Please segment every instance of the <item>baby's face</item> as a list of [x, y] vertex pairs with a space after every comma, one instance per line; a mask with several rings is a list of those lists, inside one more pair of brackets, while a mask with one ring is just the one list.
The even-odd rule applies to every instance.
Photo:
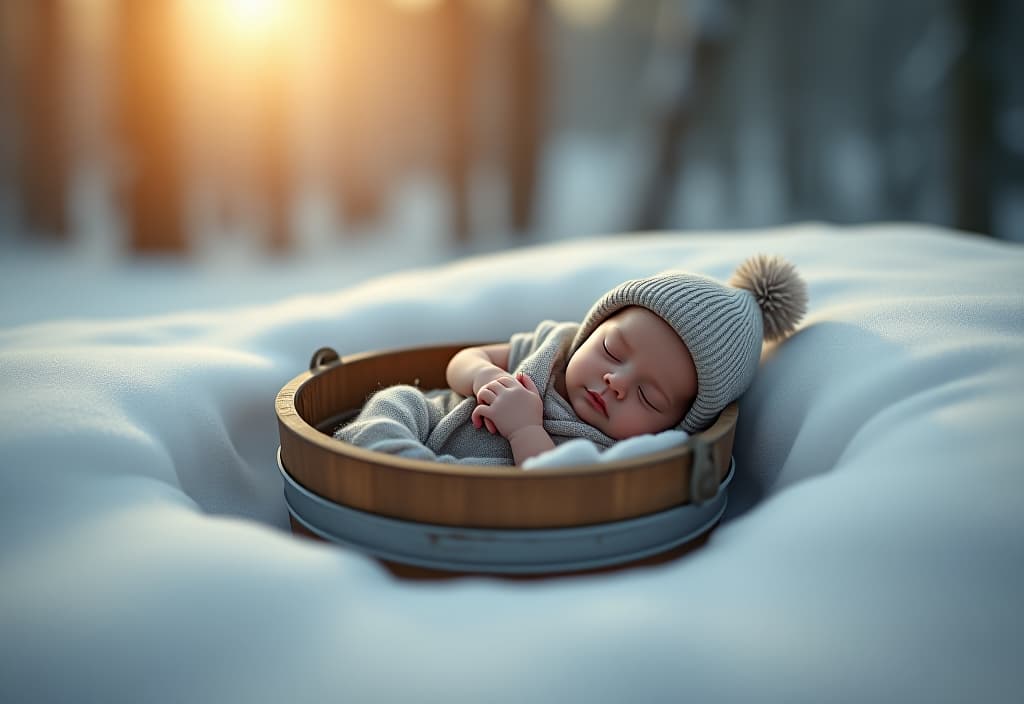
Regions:
[[680, 422], [696, 396], [697, 378], [695, 367], [688, 349], [672, 328], [659, 316], [645, 308], [633, 306], [620, 311], [597, 327], [569, 360], [565, 376], [567, 399], [580, 419], [615, 439], [623, 439], [646, 433], [657, 433], [674, 427]]

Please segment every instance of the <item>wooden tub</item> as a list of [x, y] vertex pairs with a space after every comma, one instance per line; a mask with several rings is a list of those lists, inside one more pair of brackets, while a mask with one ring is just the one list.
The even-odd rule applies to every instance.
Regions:
[[[428, 567], [469, 571], [546, 572], [603, 566], [661, 552], [703, 535], [716, 523], [725, 507], [725, 484], [731, 476], [731, 451], [738, 411], [736, 404], [729, 405], [709, 429], [690, 438], [682, 447], [620, 461], [528, 471], [515, 468], [441, 464], [372, 452], [332, 438], [330, 432], [378, 389], [395, 384], [411, 384], [426, 389], [446, 387], [445, 372], [448, 360], [466, 344], [356, 354], [341, 359], [329, 348], [318, 350], [307, 370], [282, 387], [275, 402], [281, 440], [279, 459], [294, 530], [358, 547], [383, 558]], [[648, 535], [619, 545], [619, 554], [590, 555], [581, 561], [550, 555], [539, 565], [524, 556], [531, 545], [560, 540], [571, 553], [574, 540], [590, 544], [615, 543], [615, 535], [639, 535], [638, 530]], [[518, 544], [514, 565], [495, 564], [495, 546]], [[428, 547], [404, 554], [394, 548], [422, 537]], [[390, 547], [368, 545], [392, 531]], [[460, 559], [452, 545], [461, 546], [468, 559]]]

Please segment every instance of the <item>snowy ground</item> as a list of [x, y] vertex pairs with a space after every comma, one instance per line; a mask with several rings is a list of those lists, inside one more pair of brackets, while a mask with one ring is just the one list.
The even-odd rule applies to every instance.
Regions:
[[[1019, 406], [1024, 390], [1023, 247], [953, 232], [900, 224], [851, 229], [811, 225], [767, 231], [579, 240], [405, 273], [321, 294], [255, 303], [312, 280], [301, 265], [246, 277], [211, 262], [176, 284], [172, 270], [133, 272], [96, 262], [94, 278], [62, 278], [58, 266], [4, 264], [6, 273], [33, 283], [23, 291], [4, 280], [4, 315], [61, 317], [74, 310], [94, 318], [0, 329], [0, 677], [0, 701], [151, 702], [655, 702], [1016, 702], [1024, 688], [1019, 656], [1024, 648], [1020, 585], [1024, 580], [1024, 484]], [[737, 469], [725, 518], [701, 550], [659, 565], [603, 574], [521, 582], [477, 577], [430, 583], [399, 579], [364, 554], [292, 538], [277, 465], [276, 394], [325, 343], [343, 353], [461, 339], [497, 339], [546, 317], [577, 320], [597, 295], [620, 281], [678, 263], [723, 280], [744, 257], [755, 251], [779, 252], [795, 263], [809, 282], [811, 307], [797, 335], [770, 349], [741, 409], [733, 451]], [[162, 307], [197, 312], [123, 319], [133, 309]], [[244, 311], [204, 308], [203, 297], [247, 305]], [[307, 264], [329, 286], [332, 263]], [[98, 307], [117, 304], [118, 314], [101, 315]]]

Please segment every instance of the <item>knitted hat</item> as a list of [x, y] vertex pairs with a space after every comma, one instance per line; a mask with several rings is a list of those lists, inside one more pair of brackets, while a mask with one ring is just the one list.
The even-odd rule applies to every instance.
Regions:
[[570, 357], [603, 321], [620, 310], [635, 305], [650, 309], [672, 326], [689, 350], [697, 372], [697, 396], [678, 427], [690, 433], [698, 432], [708, 427], [728, 404], [738, 398], [750, 386], [759, 363], [762, 341], [782, 339], [791, 333], [805, 314], [807, 306], [806, 284], [790, 263], [777, 256], [756, 255], [739, 266], [727, 285], [703, 276], [681, 272], [666, 272], [647, 278], [628, 281], [611, 290], [596, 302], [584, 319], [570, 347]]

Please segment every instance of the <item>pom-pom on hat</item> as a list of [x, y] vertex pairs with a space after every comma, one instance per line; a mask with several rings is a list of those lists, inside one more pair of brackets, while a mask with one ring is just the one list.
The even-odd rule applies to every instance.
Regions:
[[728, 404], [738, 398], [750, 386], [759, 363], [763, 340], [780, 340], [791, 333], [807, 311], [807, 286], [791, 263], [777, 256], [757, 255], [748, 259], [738, 267], [727, 285], [708, 277], [682, 272], [667, 272], [646, 278], [627, 281], [602, 296], [587, 313], [569, 350], [570, 357], [602, 322], [624, 308], [635, 305], [650, 309], [672, 326], [689, 350], [697, 372], [697, 396], [678, 427], [690, 433], [698, 432], [708, 427]]

